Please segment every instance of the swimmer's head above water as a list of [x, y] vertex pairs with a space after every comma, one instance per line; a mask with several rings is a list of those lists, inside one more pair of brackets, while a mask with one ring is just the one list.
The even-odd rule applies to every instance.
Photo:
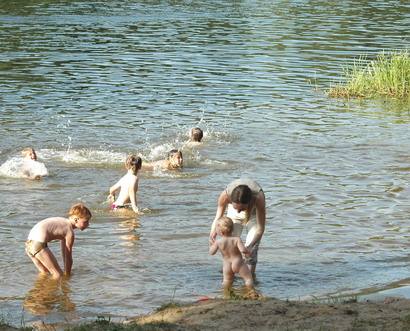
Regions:
[[203, 130], [198, 127], [194, 127], [196, 128], [192, 128], [190, 132], [190, 140], [194, 142], [201, 142], [201, 141], [203, 137]]
[[21, 153], [22, 153], [23, 157], [29, 159], [36, 161], [37, 160], [37, 156], [35, 150], [33, 148], [29, 147], [25, 148], [24, 148]]
[[183, 158], [182, 153], [180, 150], [174, 149], [168, 152], [167, 159], [169, 167], [169, 168], [174, 169], [182, 168], [183, 166]]

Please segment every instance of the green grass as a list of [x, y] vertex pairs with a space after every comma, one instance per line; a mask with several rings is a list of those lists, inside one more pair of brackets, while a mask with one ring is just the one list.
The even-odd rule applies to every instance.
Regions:
[[344, 73], [344, 83], [340, 83], [332, 87], [328, 91], [328, 95], [332, 97], [351, 98], [365, 98], [386, 97], [409, 101], [410, 103], [410, 53], [407, 49], [388, 53], [384, 52], [380, 53], [374, 60], [369, 60], [364, 57], [358, 59], [349, 67], [345, 68]]
[[172, 323], [160, 322], [148, 323], [144, 325], [130, 324], [116, 323], [111, 321], [110, 318], [98, 317], [96, 321], [83, 324], [71, 327], [65, 328], [64, 331], [152, 331], [175, 330], [179, 328]]

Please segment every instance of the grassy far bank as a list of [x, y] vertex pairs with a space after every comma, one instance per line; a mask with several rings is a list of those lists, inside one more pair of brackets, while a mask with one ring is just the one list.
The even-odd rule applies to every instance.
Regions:
[[373, 61], [362, 57], [352, 63], [354, 64], [344, 69], [344, 83], [340, 83], [330, 88], [327, 92], [330, 97], [351, 98], [363, 98], [386, 97], [398, 99], [410, 102], [410, 51], [407, 49], [388, 53], [382, 52]]
[[[327, 304], [297, 301], [287, 301], [270, 298], [255, 300], [233, 300], [213, 299], [185, 305], [170, 304], [149, 315], [132, 318], [122, 323], [114, 323], [106, 318], [100, 318], [93, 322], [80, 325], [50, 326], [37, 326], [32, 330], [107, 331], [126, 331], [137, 330], [141, 331], [156, 330], [258, 330], [390, 330], [410, 330], [410, 300], [391, 298], [387, 299], [383, 302], [344, 302], [332, 304]], [[17, 329], [0, 325], [0, 331], [12, 331]]]

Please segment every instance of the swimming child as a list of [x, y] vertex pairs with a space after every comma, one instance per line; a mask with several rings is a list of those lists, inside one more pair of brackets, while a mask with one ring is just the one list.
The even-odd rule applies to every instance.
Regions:
[[[110, 187], [109, 192], [109, 199], [113, 201], [111, 208], [113, 210], [117, 210], [122, 208], [126, 208], [130, 202], [132, 208], [135, 213], [139, 212], [137, 205], [137, 200], [136, 196], [138, 189], [139, 178], [138, 177], [138, 172], [141, 168], [142, 164], [141, 158], [134, 155], [129, 155], [126, 160], [125, 165], [127, 172], [116, 184]], [[120, 192], [117, 199], [115, 201], [115, 192], [120, 189]]]
[[[39, 222], [31, 229], [26, 242], [26, 252], [40, 272], [44, 274], [51, 274], [52, 278], [57, 279], [65, 275], [70, 277], [73, 262], [72, 253], [75, 236], [73, 231], [76, 229], [85, 230], [89, 225], [89, 221], [92, 215], [89, 209], [82, 203], [78, 203], [71, 207], [68, 214], [68, 218], [60, 217], [53, 217], [47, 218]], [[64, 274], [54, 255], [48, 247], [47, 243], [54, 240], [60, 240], [64, 266]]]
[[253, 288], [253, 277], [248, 267], [243, 258], [242, 253], [245, 255], [249, 255], [249, 250], [244, 245], [239, 237], [232, 237], [233, 225], [233, 221], [228, 217], [224, 216], [218, 219], [216, 227], [218, 233], [221, 237], [217, 239], [212, 243], [210, 245], [209, 250], [209, 254], [214, 255], [219, 249], [223, 257], [223, 288], [230, 288], [233, 282], [234, 274], [239, 273], [245, 282], [245, 285], [249, 288]]
[[200, 143], [202, 141], [203, 135], [203, 130], [198, 127], [194, 127], [196, 128], [192, 128], [190, 132], [190, 140], [191, 142], [195, 142]]
[[168, 152], [167, 158], [165, 160], [161, 160], [149, 163], [144, 163], [144, 169], [151, 170], [155, 170], [153, 169], [159, 168], [163, 170], [172, 170], [181, 169], [183, 166], [183, 156], [181, 151], [176, 149], [173, 149]]
[[183, 149], [187, 148], [191, 148], [198, 147], [202, 144], [203, 132], [200, 128], [196, 127], [190, 130], [190, 135], [189, 140], [184, 143], [183, 148]]
[[22, 150], [23, 162], [22, 169], [21, 169], [23, 176], [24, 176], [31, 179], [35, 179], [37, 180], [44, 176], [48, 176], [48, 171], [43, 163], [37, 161], [37, 155], [34, 149], [30, 147], [29, 147]]

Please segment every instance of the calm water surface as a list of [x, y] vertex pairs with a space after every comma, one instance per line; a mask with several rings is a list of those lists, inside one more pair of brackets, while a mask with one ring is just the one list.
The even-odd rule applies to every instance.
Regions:
[[[208, 235], [219, 193], [231, 180], [242, 175], [251, 176], [263, 186], [267, 199], [267, 225], [258, 263], [258, 288], [266, 297], [293, 298], [378, 287], [409, 277], [409, 250], [410, 108], [382, 101], [346, 102], [327, 98], [323, 91], [340, 78], [344, 66], [358, 56], [409, 47], [410, 5], [405, 1], [205, 1], [1, 1], [0, 5], [0, 165], [18, 156], [23, 147], [34, 146], [51, 175], [38, 182], [7, 176], [0, 176], [0, 305], [3, 318], [14, 325], [39, 319], [54, 322], [106, 315], [121, 318], [147, 312], [171, 300], [192, 302], [203, 295], [220, 296], [221, 258], [207, 256]], [[74, 275], [62, 287], [37, 278], [34, 266], [24, 253], [24, 242], [31, 227], [44, 217], [64, 215], [70, 205], [80, 200], [88, 204], [94, 215], [90, 228], [77, 234], [74, 252]], [[185, 168], [177, 173], [148, 172], [140, 175], [139, 205], [147, 212], [138, 218], [111, 214], [105, 201], [109, 187], [124, 173], [123, 162], [127, 153], [140, 153], [145, 160], [161, 160], [169, 149], [182, 147], [192, 126], [201, 126], [206, 134], [202, 148], [184, 148]], [[50, 245], [59, 258], [59, 244]]]

